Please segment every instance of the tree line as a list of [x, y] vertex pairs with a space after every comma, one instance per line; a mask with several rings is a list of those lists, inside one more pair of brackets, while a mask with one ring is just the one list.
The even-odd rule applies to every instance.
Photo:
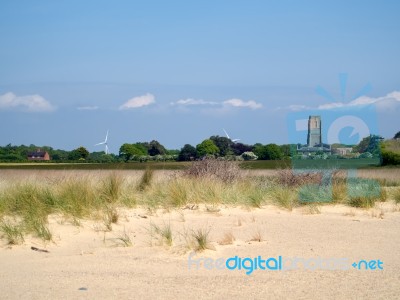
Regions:
[[[9, 144], [0, 148], [0, 162], [25, 162], [29, 152], [33, 152], [40, 148], [43, 151], [48, 151], [52, 161], [61, 162], [96, 162], [103, 163], [136, 161], [140, 162], [153, 161], [188, 161], [197, 160], [206, 157], [222, 158], [232, 160], [277, 160], [288, 159], [299, 156], [296, 150], [297, 144], [290, 144], [278, 145], [273, 143], [265, 144], [258, 143], [251, 145], [236, 142], [232, 142], [229, 138], [216, 135], [204, 140], [200, 143], [196, 145], [185, 144], [180, 150], [175, 149], [171, 150], [167, 149], [162, 144], [155, 140], [148, 142], [125, 143], [120, 146], [118, 155], [112, 154], [106, 154], [102, 151], [90, 153], [85, 147], [81, 146], [71, 151], [57, 149], [47, 146], [24, 145], [16, 146]], [[357, 145], [352, 146], [355, 153], [359, 153], [361, 157], [370, 157], [380, 155], [381, 151], [387, 164], [399, 164], [398, 158], [399, 154], [392, 152], [392, 148], [388, 149], [385, 145], [381, 143], [382, 137], [375, 135], [371, 135], [366, 137]], [[394, 142], [399, 142], [400, 132], [397, 132], [393, 139]], [[320, 154], [316, 153], [310, 158], [320, 158]], [[345, 145], [332, 145], [332, 147], [339, 147]], [[331, 158], [338, 158], [332, 154]]]

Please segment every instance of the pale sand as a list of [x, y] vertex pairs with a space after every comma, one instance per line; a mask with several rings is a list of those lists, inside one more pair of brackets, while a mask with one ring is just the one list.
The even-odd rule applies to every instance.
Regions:
[[[400, 299], [400, 208], [391, 203], [385, 203], [372, 210], [354, 209], [342, 206], [323, 206], [320, 214], [308, 214], [304, 208], [290, 212], [271, 206], [250, 210], [243, 208], [223, 207], [220, 212], [207, 213], [204, 206], [198, 209], [167, 212], [159, 211], [151, 216], [144, 209], [120, 210], [120, 222], [112, 227], [114, 231], [103, 234], [101, 222], [83, 221], [79, 228], [68, 223], [60, 224], [61, 218], [54, 215], [49, 222], [55, 241], [46, 245], [36, 239], [26, 238], [24, 245], [9, 247], [3, 244], [0, 250], [0, 299], [207, 299]], [[201, 252], [195, 257], [227, 258], [231, 256], [252, 257], [260, 255], [266, 257], [277, 256], [313, 258], [336, 258], [345, 257], [352, 261], [363, 259], [380, 259], [384, 264], [384, 270], [327, 270], [255, 271], [249, 276], [242, 271], [214, 270], [188, 268], [188, 256], [190, 251], [185, 248], [184, 232], [209, 226], [210, 238], [215, 249]], [[150, 246], [151, 236], [149, 232], [151, 222], [161, 225], [170, 222], [173, 230], [174, 242], [172, 247], [156, 245]], [[133, 243], [132, 247], [117, 247], [115, 238], [125, 231], [129, 234]], [[232, 245], [218, 245], [226, 232], [231, 232], [236, 238]], [[49, 253], [31, 251], [30, 246], [47, 249]], [[257, 233], [261, 234], [262, 242], [250, 241]]]

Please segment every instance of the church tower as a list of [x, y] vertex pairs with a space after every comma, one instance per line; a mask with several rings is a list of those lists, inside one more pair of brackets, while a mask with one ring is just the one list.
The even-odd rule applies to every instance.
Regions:
[[310, 147], [321, 146], [322, 142], [321, 133], [321, 117], [319, 116], [309, 116], [308, 125], [308, 130], [307, 143], [308, 147]]

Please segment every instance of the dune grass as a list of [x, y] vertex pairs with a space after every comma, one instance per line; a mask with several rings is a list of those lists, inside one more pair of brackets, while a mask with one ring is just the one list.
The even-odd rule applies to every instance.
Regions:
[[172, 246], [173, 242], [173, 238], [172, 229], [170, 223], [168, 222], [169, 223], [165, 223], [161, 226], [151, 223], [150, 233], [152, 238], [154, 237], [158, 239], [159, 244], [162, 245]]
[[195, 243], [195, 250], [200, 252], [205, 250], [207, 249], [214, 250], [214, 248], [211, 243], [209, 239], [209, 237], [210, 229], [204, 228], [200, 228], [196, 230], [193, 230], [192, 233], [192, 237]]
[[[276, 205], [290, 211], [298, 206], [311, 205], [313, 213], [318, 213], [320, 205], [326, 203], [340, 203], [354, 207], [367, 208], [373, 207], [377, 201], [385, 201], [388, 196], [385, 189], [382, 185], [383, 175], [379, 174], [379, 181], [368, 178], [346, 178], [346, 176], [335, 176], [328, 184], [322, 180], [323, 176], [316, 173], [294, 173], [290, 170], [276, 171], [273, 176], [255, 175], [247, 175], [235, 165], [230, 166], [228, 162], [217, 162], [216, 166], [211, 165], [215, 162], [195, 163], [192, 170], [170, 175], [147, 169], [133, 174], [127, 173], [123, 175], [115, 171], [100, 175], [92, 171], [76, 174], [67, 172], [60, 175], [49, 173], [32, 176], [15, 175], [9, 178], [0, 176], [0, 230], [3, 237], [10, 245], [23, 243], [25, 235], [30, 234], [46, 241], [52, 241], [54, 235], [49, 228], [48, 220], [50, 215], [59, 215], [74, 225], [79, 226], [82, 219], [102, 220], [107, 231], [112, 231], [112, 225], [118, 223], [120, 207], [145, 207], [151, 211], [161, 208], [168, 210], [179, 210], [188, 206], [197, 206], [204, 203], [206, 207], [217, 208], [224, 205], [260, 208], [267, 204]], [[171, 228], [167, 226], [153, 228], [163, 239], [163, 243], [167, 245], [173, 244]], [[397, 182], [395, 174], [392, 170], [390, 196], [396, 203], [400, 203], [400, 189], [392, 182]], [[207, 232], [194, 232], [193, 237], [201, 250], [204, 245], [204, 238], [207, 239]]]
[[4, 220], [2, 220], [0, 224], [0, 229], [2, 233], [3, 231], [3, 237], [5, 237], [9, 245], [16, 245], [20, 244], [24, 242], [23, 232], [23, 228], [19, 225], [16, 225], [11, 223]]
[[400, 188], [396, 188], [393, 192], [393, 198], [397, 205], [398, 204], [400, 203]]

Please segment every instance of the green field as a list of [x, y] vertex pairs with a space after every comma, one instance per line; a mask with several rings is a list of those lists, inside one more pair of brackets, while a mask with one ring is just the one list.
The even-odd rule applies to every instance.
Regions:
[[[42, 162], [37, 162], [33, 163], [0, 163], [0, 169], [16, 169], [61, 170], [142, 170], [149, 168], [156, 170], [179, 170], [184, 169], [190, 165], [190, 162], [148, 162], [142, 163], [138, 162], [120, 163], [64, 163]], [[374, 167], [379, 165], [379, 159], [338, 159], [334, 160], [297, 160], [293, 162], [289, 160], [273, 160], [253, 161], [239, 162], [242, 169], [256, 169], [260, 170], [265, 169], [272, 169], [291, 168], [292, 166], [299, 169], [306, 168], [311, 168], [315, 169], [322, 168], [349, 169], [355, 168], [354, 169]]]
[[190, 163], [184, 162], [147, 162], [145, 163], [134, 162], [130, 163], [0, 163], [0, 170], [5, 169], [38, 170], [143, 170], [149, 168], [156, 170], [178, 170], [186, 168]]

